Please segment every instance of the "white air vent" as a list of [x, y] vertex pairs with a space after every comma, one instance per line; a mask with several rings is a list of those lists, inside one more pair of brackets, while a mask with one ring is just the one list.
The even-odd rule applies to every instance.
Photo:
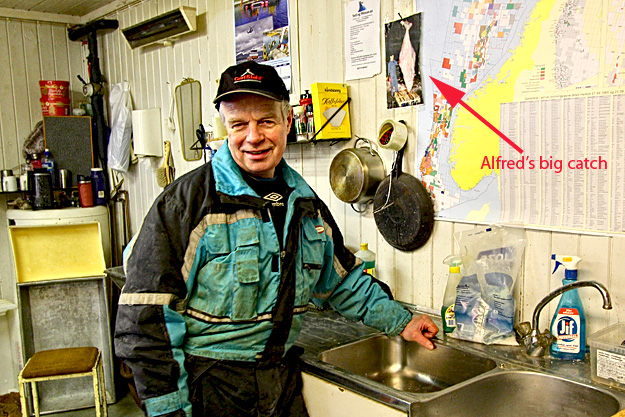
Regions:
[[196, 30], [196, 9], [191, 7], [181, 7], [124, 29], [122, 31], [131, 48], [135, 48], [159, 42], [164, 43], [168, 43], [173, 38]]

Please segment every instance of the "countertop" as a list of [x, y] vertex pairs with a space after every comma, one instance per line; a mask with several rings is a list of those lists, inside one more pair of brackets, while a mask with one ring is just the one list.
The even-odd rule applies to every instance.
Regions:
[[[309, 310], [305, 317], [301, 333], [296, 344], [304, 348], [302, 358], [304, 371], [362, 395], [408, 413], [412, 404], [432, 394], [413, 394], [399, 391], [320, 361], [320, 352], [382, 333], [359, 322], [351, 321], [330, 310], [319, 310], [310, 304]], [[625, 408], [625, 392], [591, 381], [590, 359], [580, 362], [562, 361], [548, 357], [531, 358], [524, 354], [519, 346], [486, 345], [454, 339], [441, 333], [435, 339], [435, 344], [442, 344], [495, 360], [499, 370], [522, 370], [546, 373], [594, 387], [612, 394], [620, 401], [621, 408]], [[106, 269], [107, 275], [121, 288], [125, 279], [122, 267]], [[440, 318], [427, 309], [405, 304], [410, 309], [417, 314], [429, 313], [437, 325], [442, 328]]]
[[[319, 311], [310, 306], [304, 321], [303, 328], [297, 343], [305, 349], [302, 359], [304, 363], [304, 371], [403, 411], [410, 411], [410, 405], [431, 395], [404, 393], [342, 370], [319, 360], [320, 353], [326, 350], [382, 333], [359, 322], [354, 322], [344, 318], [334, 311]], [[434, 344], [442, 344], [495, 360], [499, 370], [522, 370], [546, 373], [594, 387], [612, 394], [620, 401], [621, 408], [625, 408], [625, 392], [591, 381], [590, 358], [580, 362], [563, 361], [549, 357], [531, 358], [523, 353], [519, 346], [510, 346], [488, 345], [460, 340], [439, 334]], [[417, 314], [428, 312], [415, 306], [405, 304]], [[431, 314], [434, 321], [442, 329], [440, 317]]]

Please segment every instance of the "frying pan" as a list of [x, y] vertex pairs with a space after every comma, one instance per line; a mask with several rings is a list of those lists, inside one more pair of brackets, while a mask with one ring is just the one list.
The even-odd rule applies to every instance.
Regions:
[[402, 161], [405, 147], [396, 152], [396, 158], [391, 173], [379, 184], [374, 197], [374, 218], [378, 229], [384, 238], [392, 247], [404, 251], [413, 251], [424, 245], [431, 236], [434, 222], [434, 209], [431, 197], [421, 182], [411, 175], [402, 172]]

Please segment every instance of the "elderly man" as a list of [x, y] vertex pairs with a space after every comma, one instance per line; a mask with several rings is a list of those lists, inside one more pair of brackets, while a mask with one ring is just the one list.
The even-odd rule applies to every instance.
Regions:
[[363, 265], [343, 245], [343, 239], [328, 209], [299, 174], [282, 159], [292, 118], [288, 92], [274, 68], [249, 61], [229, 68], [221, 76], [215, 104], [227, 129], [228, 143], [217, 152], [212, 161], [179, 178], [158, 196], [126, 254], [127, 281], [120, 297], [115, 339], [116, 354], [132, 368], [137, 389], [148, 416], [307, 416], [301, 393], [301, 378], [295, 344], [309, 301], [319, 306], [327, 304], [345, 316], [434, 349], [430, 339], [439, 331], [428, 316], [414, 317], [398, 303], [391, 300], [379, 284], [363, 271]]

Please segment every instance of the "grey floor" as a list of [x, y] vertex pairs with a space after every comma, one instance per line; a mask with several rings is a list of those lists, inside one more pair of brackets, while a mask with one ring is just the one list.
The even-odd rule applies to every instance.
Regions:
[[[137, 405], [131, 395], [127, 394], [126, 396], [120, 399], [114, 404], [108, 404], [108, 417], [139, 417], [144, 416], [143, 412]], [[85, 409], [60, 413], [48, 414], [49, 416], [58, 417], [91, 417], [95, 416], [95, 408], [87, 408]]]

